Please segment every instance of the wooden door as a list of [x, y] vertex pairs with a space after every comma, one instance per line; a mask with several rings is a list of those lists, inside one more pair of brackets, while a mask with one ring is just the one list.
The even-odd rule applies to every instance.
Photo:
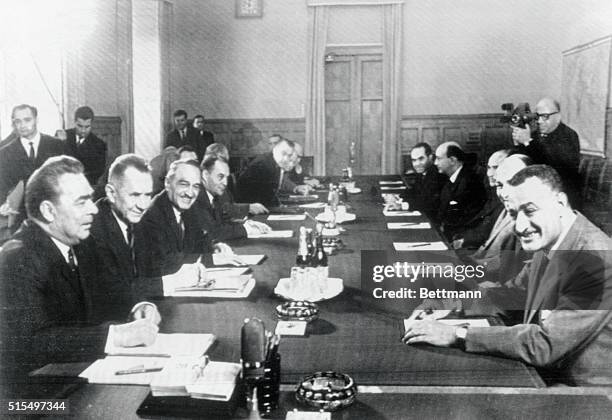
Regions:
[[325, 71], [326, 150], [326, 175], [339, 175], [344, 167], [351, 165], [355, 174], [381, 174], [382, 144], [382, 54], [336, 54], [331, 61], [326, 62]]

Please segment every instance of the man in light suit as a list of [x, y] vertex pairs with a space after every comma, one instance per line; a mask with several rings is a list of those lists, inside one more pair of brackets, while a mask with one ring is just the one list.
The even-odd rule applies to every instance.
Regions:
[[141, 295], [137, 285], [138, 276], [135, 258], [135, 229], [149, 207], [153, 196], [153, 180], [150, 168], [142, 157], [134, 154], [127, 154], [117, 157], [110, 167], [108, 183], [105, 187], [106, 197], [96, 201], [98, 211], [91, 228], [91, 236], [95, 244], [97, 254], [102, 261], [98, 300], [105, 302], [104, 311], [110, 313], [117, 313], [131, 308]]
[[[26, 371], [54, 362], [94, 360], [104, 353], [105, 342], [111, 335], [115, 345], [124, 346], [149, 345], [154, 342], [160, 317], [154, 305], [146, 302], [133, 308], [133, 313], [141, 313], [144, 318], [121, 325], [92, 325], [93, 320], [97, 322], [95, 285], [99, 279], [99, 261], [89, 237], [93, 220], [98, 211], [92, 200], [93, 191], [85, 177], [82, 164], [71, 156], [52, 157], [31, 175], [26, 187], [26, 205], [28, 217], [10, 241], [4, 245], [0, 254], [0, 296], [2, 351], [0, 351], [3, 378], [11, 377], [7, 384], [24, 383]], [[128, 314], [118, 315], [123, 318]]]
[[612, 240], [579, 213], [573, 211], [564, 192], [561, 179], [555, 170], [545, 165], [533, 165], [518, 172], [510, 181], [508, 191], [508, 209], [515, 222], [515, 230], [525, 250], [535, 252], [532, 263], [525, 267], [512, 283], [516, 286], [526, 286], [527, 294], [522, 324], [511, 326], [474, 327], [450, 326], [431, 320], [414, 321], [408, 328], [403, 340], [408, 344], [427, 343], [439, 346], [457, 345], [469, 352], [492, 354], [522, 360], [537, 367], [542, 376], [550, 383], [561, 382], [572, 385], [612, 385], [612, 260], [610, 256]]
[[435, 164], [440, 172], [448, 176], [448, 180], [442, 189], [440, 196], [440, 205], [437, 218], [440, 224], [441, 229], [448, 240], [452, 240], [455, 235], [461, 233], [465, 228], [465, 224], [473, 218], [482, 208], [486, 200], [486, 191], [482, 178], [474, 171], [465, 164], [465, 153], [456, 142], [445, 142], [438, 146], [435, 154], [436, 158]]
[[66, 130], [66, 154], [77, 158], [85, 166], [85, 175], [92, 186], [95, 186], [106, 168], [106, 161], [107, 147], [106, 143], [92, 132], [92, 124], [94, 117], [93, 111], [89, 106], [84, 106], [77, 109], [74, 116], [75, 122], [75, 127], [71, 129]]
[[[0, 149], [0, 204], [5, 203], [8, 195], [21, 181], [25, 184], [30, 175], [50, 157], [64, 154], [64, 143], [59, 139], [40, 133], [37, 128], [38, 112], [36, 107], [25, 104], [14, 106], [12, 113], [12, 124], [17, 135]], [[25, 208], [22, 200], [19, 208], [11, 209], [6, 208], [2, 209], [3, 216], [8, 216], [11, 211], [18, 213], [15, 220], [13, 231], [17, 229], [26, 216]]]
[[229, 174], [229, 166], [226, 160], [217, 156], [209, 156], [201, 163], [203, 189], [200, 193], [194, 206], [198, 217], [203, 225], [207, 230], [213, 241], [224, 241], [249, 237], [259, 233], [266, 233], [270, 231], [270, 227], [262, 223], [250, 220], [243, 222], [233, 222], [229, 213], [224, 212], [222, 198], [226, 191]]

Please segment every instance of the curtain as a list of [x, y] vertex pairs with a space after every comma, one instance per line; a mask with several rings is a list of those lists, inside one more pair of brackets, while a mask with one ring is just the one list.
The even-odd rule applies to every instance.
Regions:
[[401, 166], [400, 139], [400, 123], [401, 61], [402, 19], [402, 4], [383, 5], [383, 12], [383, 129], [382, 174], [389, 174], [397, 173]]
[[328, 16], [328, 6], [323, 6], [309, 8], [308, 57], [308, 68], [307, 75], [308, 85], [306, 111], [306, 132], [305, 149], [306, 154], [314, 156], [314, 175], [323, 175], [325, 170], [325, 127], [324, 60], [327, 38]]

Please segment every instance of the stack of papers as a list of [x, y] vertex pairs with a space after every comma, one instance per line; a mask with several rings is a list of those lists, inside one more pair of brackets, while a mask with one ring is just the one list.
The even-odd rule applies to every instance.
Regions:
[[202, 359], [190, 357], [178, 357], [170, 360], [165, 367], [150, 383], [152, 393], [154, 397], [183, 396], [190, 396], [194, 398], [208, 399], [222, 401], [229, 401], [235, 387], [236, 382], [241, 370], [241, 365], [236, 363], [220, 362], [208, 362], [202, 363]]
[[305, 220], [306, 216], [305, 214], [278, 214], [274, 215], [269, 215], [267, 219], [267, 221], [301, 221]]
[[[248, 297], [255, 286], [256, 282], [252, 275], [248, 275], [230, 276], [222, 274], [209, 276], [207, 284], [203, 285], [194, 284], [189, 286], [184, 286], [178, 287], [164, 291], [164, 296], [183, 297], [198, 297], [221, 298], [244, 298]], [[215, 282], [210, 282], [213, 278]]]
[[[257, 265], [265, 258], [265, 254], [245, 255], [227, 255], [218, 253], [213, 255], [213, 265], [229, 265], [242, 266]], [[207, 271], [208, 274], [208, 268]]]
[[261, 233], [250, 236], [248, 237], [251, 238], [290, 238], [294, 235], [292, 230], [273, 230], [267, 233]]
[[383, 215], [388, 217], [409, 216], [420, 216], [423, 214], [419, 211], [397, 210], [383, 210]]
[[87, 379], [89, 383], [104, 384], [123, 384], [146, 385], [150, 384], [155, 375], [157, 375], [170, 359], [166, 357], [145, 357], [123, 356], [109, 356], [105, 358], [97, 360], [81, 373], [79, 377]]
[[[462, 325], [472, 327], [489, 327], [490, 325], [487, 319], [435, 319], [439, 322], [447, 325], [456, 326]], [[404, 327], [406, 331], [410, 326], [410, 325], [417, 320], [409, 318], [404, 320]]]
[[396, 251], [410, 251], [433, 250], [447, 250], [448, 248], [443, 242], [439, 241], [437, 242], [394, 242], [393, 245]]
[[395, 181], [379, 181], [379, 184], [382, 185], [402, 185], [404, 184], [403, 181], [399, 180]]
[[212, 334], [196, 333], [192, 334], [182, 333], [165, 334], [161, 333], [157, 334], [155, 343], [150, 346], [120, 347], [114, 345], [113, 329], [110, 329], [105, 348], [106, 355], [168, 357], [179, 355], [195, 355], [199, 356], [205, 354], [208, 349], [214, 342], [216, 337]]
[[298, 207], [305, 208], [311, 208], [315, 209], [324, 208], [327, 206], [327, 203], [321, 202], [314, 202], [316, 203], [302, 204]]
[[398, 223], [387, 223], [387, 228], [391, 230], [406, 229], [430, 229], [431, 227], [430, 223], [426, 222], [419, 222], [421, 223], [415, 222], [416, 223], [410, 222], [403, 222]]
[[391, 186], [381, 186], [381, 191], [395, 190], [400, 189], [406, 189], [406, 186], [402, 185], [395, 185]]

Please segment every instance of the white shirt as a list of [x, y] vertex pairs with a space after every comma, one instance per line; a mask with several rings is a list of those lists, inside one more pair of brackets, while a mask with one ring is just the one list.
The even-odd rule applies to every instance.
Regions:
[[123, 235], [124, 239], [129, 246], [128, 236], [127, 234], [128, 226], [128, 225], [119, 218], [113, 210], [111, 210], [111, 212], [118, 224], [120, 228]]
[[32, 140], [21, 137], [20, 138], [21, 143], [25, 151], [27, 156], [29, 156], [30, 152], [30, 143], [34, 144], [33, 145], [35, 157], [38, 155], [38, 149], [40, 141], [41, 136], [39, 132], [38, 131]]
[[182, 221], [181, 215], [182, 213], [173, 206], [172, 205], [172, 209], [173, 211], [178, 225], [181, 226], [181, 219]]
[[206, 193], [208, 197], [209, 201], [211, 204], [212, 206], [213, 202], [213, 201], [215, 197], [207, 190], [206, 189]]
[[461, 169], [462, 169], [463, 165], [461, 165], [449, 178], [449, 179], [451, 183], [455, 183], [456, 180]]
[[[61, 253], [67, 263], [69, 263], [69, 258], [68, 254], [71, 248], [71, 247], [61, 242], [55, 238], [51, 237], [51, 239], [57, 247]], [[73, 252], [73, 255], [75, 264], [79, 265], [78, 264], [76, 257]]]

